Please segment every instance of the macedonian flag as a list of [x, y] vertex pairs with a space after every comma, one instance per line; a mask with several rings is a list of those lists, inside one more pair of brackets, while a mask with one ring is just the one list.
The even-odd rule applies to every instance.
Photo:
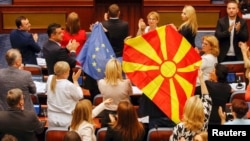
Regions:
[[194, 92], [198, 70], [197, 70], [201, 63], [201, 59], [200, 55], [196, 52], [190, 44], [185, 38], [169, 25], [167, 25], [158, 28], [155, 30], [141, 36], [126, 40], [125, 42], [122, 66], [123, 64], [123, 70], [127, 76], [138, 88], [142, 90], [145, 95], [150, 99], [169, 117], [176, 123], [178, 123], [182, 117], [183, 109], [185, 103], [188, 98], [194, 94]]

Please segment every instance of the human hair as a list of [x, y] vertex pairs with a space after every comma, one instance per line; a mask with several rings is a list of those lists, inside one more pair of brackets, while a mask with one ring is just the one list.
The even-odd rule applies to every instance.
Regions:
[[120, 12], [119, 6], [116, 4], [111, 4], [108, 9], [108, 13], [110, 17], [118, 17]]
[[70, 71], [70, 67], [68, 63], [64, 61], [58, 61], [54, 66], [54, 76], [52, 78], [50, 88], [51, 89], [53, 93], [55, 93], [56, 81], [57, 77], [59, 77]]
[[83, 100], [78, 101], [72, 114], [72, 119], [70, 127], [73, 130], [77, 130], [80, 124], [84, 121], [86, 121], [93, 124], [94, 122], [93, 123], [92, 112], [92, 105], [91, 101], [87, 99], [83, 99]]
[[19, 27], [22, 26], [22, 20], [26, 20], [27, 18], [24, 16], [20, 16], [16, 18], [15, 23], [17, 28], [21, 28]]
[[196, 136], [200, 136], [202, 140], [200, 141], [208, 141], [208, 135], [207, 131], [201, 131], [201, 132], [194, 135], [193, 140], [193, 141], [197, 141], [195, 139]]
[[112, 85], [116, 85], [118, 84], [118, 80], [123, 80], [122, 74], [122, 70], [121, 63], [119, 62], [120, 61], [114, 58], [113, 58], [109, 60], [106, 65], [105, 74], [105, 79], [108, 84]]
[[217, 81], [222, 83], [226, 83], [227, 81], [228, 70], [227, 67], [221, 64], [217, 63], [216, 65], [215, 63], [215, 72], [217, 79]]
[[22, 98], [23, 98], [23, 94], [22, 90], [18, 88], [16, 88], [9, 90], [7, 93], [7, 102], [10, 108], [11, 106], [12, 108], [17, 106]]
[[6, 134], [2, 137], [1, 141], [18, 141], [16, 137], [10, 134]]
[[142, 124], [138, 121], [138, 117], [134, 107], [129, 101], [125, 100], [119, 102], [117, 110], [117, 120], [112, 123], [111, 122], [111, 127], [116, 131], [117, 131], [120, 136], [122, 136], [123, 140], [124, 141], [136, 141], [142, 138], [142, 136], [144, 133], [144, 128]]
[[249, 108], [247, 103], [243, 100], [239, 99], [233, 99], [232, 104], [232, 111], [236, 113], [236, 117], [239, 118], [243, 118], [246, 114], [247, 113]]
[[148, 19], [151, 15], [152, 16], [158, 21], [160, 21], [160, 17], [158, 12], [154, 11], [150, 11], [152, 12], [148, 13], [147, 17]]
[[21, 54], [19, 50], [17, 49], [10, 49], [6, 52], [5, 56], [5, 60], [6, 58], [7, 63], [9, 66], [13, 66], [18, 58], [21, 58]]
[[186, 128], [192, 131], [196, 132], [200, 130], [204, 125], [205, 116], [203, 104], [201, 100], [198, 96], [191, 96], [186, 102], [184, 108], [183, 118], [182, 120]]
[[186, 21], [180, 25], [179, 29], [177, 30], [181, 30], [184, 26], [190, 27], [192, 31], [193, 34], [196, 34], [198, 29], [198, 25], [197, 21], [196, 12], [194, 7], [190, 5], [185, 5], [183, 9], [185, 12], [187, 17], [187, 21]]
[[239, 4], [238, 0], [227, 0], [227, 5], [231, 3], [233, 3], [237, 5], [237, 8], [239, 8]]
[[81, 138], [79, 134], [75, 131], [68, 131], [64, 136], [63, 141], [81, 141]]
[[69, 14], [67, 18], [66, 25], [66, 31], [68, 31], [71, 35], [73, 34], [77, 34], [81, 28], [80, 25], [80, 20], [78, 14], [76, 12], [73, 12], [69, 13]]
[[48, 37], [51, 37], [52, 34], [56, 33], [56, 29], [59, 28], [61, 28], [61, 25], [57, 23], [52, 23], [48, 25], [47, 31]]
[[206, 35], [202, 37], [203, 42], [204, 40], [208, 42], [210, 44], [211, 48], [211, 54], [216, 57], [219, 55], [219, 43], [217, 38], [213, 35]]

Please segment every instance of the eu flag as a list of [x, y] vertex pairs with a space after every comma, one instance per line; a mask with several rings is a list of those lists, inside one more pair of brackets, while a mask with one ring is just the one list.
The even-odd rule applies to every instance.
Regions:
[[116, 56], [115, 55], [111, 45], [108, 40], [104, 32], [103, 27], [101, 24], [102, 23], [96, 23], [93, 28], [92, 32], [90, 36], [85, 43], [82, 50], [80, 52], [76, 59], [79, 61], [82, 66], [85, 73], [86, 73], [96, 80], [98, 80], [104, 78], [105, 74], [104, 73], [107, 61], [112, 58]]

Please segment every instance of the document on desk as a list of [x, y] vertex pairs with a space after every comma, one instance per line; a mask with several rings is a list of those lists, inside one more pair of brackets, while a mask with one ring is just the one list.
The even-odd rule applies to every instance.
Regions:
[[46, 84], [47, 83], [43, 82], [34, 81], [35, 85], [36, 85], [36, 89], [37, 93], [45, 93], [46, 91]]
[[38, 58], [40, 57], [36, 58], [37, 60], [38, 65], [41, 66], [46, 66], [46, 62], [44, 58]]
[[149, 123], [149, 116], [145, 116], [145, 117], [138, 118], [138, 121], [142, 123]]
[[134, 95], [141, 95], [143, 93], [138, 87], [134, 86], [132, 86], [132, 90]]

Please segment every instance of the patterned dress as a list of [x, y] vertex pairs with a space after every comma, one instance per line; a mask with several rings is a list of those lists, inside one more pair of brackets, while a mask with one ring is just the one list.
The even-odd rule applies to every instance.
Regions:
[[[180, 139], [178, 138], [184, 137], [186, 141], [192, 141], [193, 136], [197, 133], [195, 132], [194, 132], [186, 128], [183, 122], [181, 122], [175, 126], [173, 132], [173, 133], [170, 137], [169, 141], [177, 141]], [[209, 94], [203, 94], [201, 98], [204, 108], [205, 117], [205, 121], [204, 126], [201, 130], [202, 131], [206, 131], [208, 127], [208, 123], [210, 115], [212, 108], [212, 100]]]

